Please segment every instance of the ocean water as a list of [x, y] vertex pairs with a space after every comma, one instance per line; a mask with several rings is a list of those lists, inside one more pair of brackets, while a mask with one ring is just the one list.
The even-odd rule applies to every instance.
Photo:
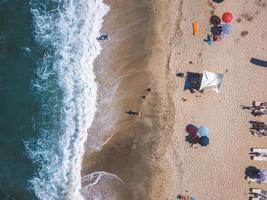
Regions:
[[103, 17], [110, 9], [100, 0], [89, 1], [85, 0], [7, 0], [0, 2], [0, 53], [0, 110], [2, 114], [0, 118], [1, 147], [0, 156], [0, 199], [31, 199], [54, 200], [69, 199], [78, 200], [83, 198], [80, 192], [81, 188], [81, 180], [80, 173], [82, 156], [84, 152], [84, 143], [87, 138], [87, 129], [91, 126], [96, 108], [97, 85], [94, 80], [95, 76], [93, 72], [93, 62], [102, 49], [96, 40], [102, 26]]

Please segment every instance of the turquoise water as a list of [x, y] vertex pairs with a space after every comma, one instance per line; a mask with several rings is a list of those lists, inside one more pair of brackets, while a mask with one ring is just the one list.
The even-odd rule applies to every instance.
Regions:
[[91, 1], [85, 0], [4, 0], [0, 1], [0, 132], [1, 136], [0, 151], [0, 199], [10, 199], [73, 200], [83, 199], [81, 192], [81, 178], [80, 174], [85, 142], [87, 138], [87, 129], [91, 126], [96, 108], [97, 85], [93, 71], [93, 63], [96, 57], [100, 54], [101, 48], [96, 39], [100, 34], [102, 26], [103, 17], [108, 11], [108, 7], [100, 0]]
[[33, 193], [26, 189], [28, 185], [28, 181], [33, 174], [33, 165], [31, 161], [26, 155], [25, 150], [24, 141], [38, 135], [33, 129], [32, 122], [34, 116], [38, 111], [38, 106], [35, 102], [31, 90], [31, 81], [33, 78], [33, 73], [35, 66], [35, 61], [38, 56], [38, 51], [34, 43], [32, 35], [32, 19], [27, 1], [20, 0], [6, 1], [1, 0], [0, 3], [0, 137], [0, 199], [15, 199], [24, 200], [34, 199]]

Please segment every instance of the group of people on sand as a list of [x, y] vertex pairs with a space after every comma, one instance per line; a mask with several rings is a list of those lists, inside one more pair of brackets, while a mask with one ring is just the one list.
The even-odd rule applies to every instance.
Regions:
[[[263, 183], [267, 183], [267, 169], [259, 169], [253, 166], [249, 166], [245, 171], [246, 179], [250, 182]], [[259, 116], [267, 114], [267, 102], [253, 102], [252, 106], [242, 106], [243, 109], [246, 109], [251, 110], [253, 115], [255, 116]], [[250, 130], [253, 134], [253, 135], [261, 137], [262, 136], [267, 136], [267, 126], [264, 122], [256, 121], [250, 121], [250, 122], [252, 126]], [[252, 160], [259, 161], [267, 161], [267, 149], [257, 148], [252, 148], [250, 154]], [[267, 200], [267, 191], [265, 190], [260, 189], [256, 188], [251, 188], [250, 191], [249, 196], [250, 194], [250, 199], [255, 200]]]
[[255, 116], [259, 116], [267, 114], [267, 102], [256, 102], [254, 101], [252, 106], [243, 106], [242, 104], [242, 108], [245, 109], [251, 110], [253, 115]]
[[[130, 110], [128, 111], [124, 112], [131, 116], [140, 116], [143, 114], [140, 112]], [[152, 88], [147, 88], [146, 91], [147, 92], [149, 93], [152, 92]], [[146, 95], [141, 96], [142, 99], [145, 99], [146, 97]]]
[[[213, 45], [215, 41], [216, 42], [221, 41], [225, 36], [226, 35], [230, 33], [232, 29], [232, 27], [231, 23], [233, 19], [233, 17], [232, 13], [228, 12], [225, 12], [222, 16], [222, 21], [221, 18], [215, 15], [212, 15], [210, 19], [211, 27], [211, 34], [208, 34], [207, 39], [204, 41], [208, 42], [209, 45]], [[223, 20], [223, 24], [222, 22]]]

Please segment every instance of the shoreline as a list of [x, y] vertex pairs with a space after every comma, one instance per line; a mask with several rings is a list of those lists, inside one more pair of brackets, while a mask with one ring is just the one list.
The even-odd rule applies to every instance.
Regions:
[[[249, 189], [253, 187], [267, 189], [265, 185], [248, 184], [244, 177], [244, 170], [250, 165], [262, 168], [266, 168], [263, 162], [257, 162], [250, 159], [249, 152], [252, 147], [267, 148], [264, 139], [253, 136], [249, 132], [249, 121], [254, 120], [266, 121], [267, 117], [256, 118], [240, 108], [240, 105], [250, 105], [254, 100], [265, 101], [266, 94], [265, 84], [266, 70], [250, 63], [251, 56], [263, 60], [267, 59], [264, 53], [266, 41], [266, 33], [264, 29], [263, 19], [267, 17], [265, 4], [252, 1], [213, 3], [209, 1], [201, 2], [168, 0], [164, 2], [154, 0], [138, 2], [136, 0], [129, 2], [125, 0], [106, 0], [107, 4], [111, 5], [111, 12], [105, 17], [103, 32], [110, 34], [111, 38], [103, 47], [101, 55], [96, 62], [96, 68], [97, 80], [100, 84], [102, 95], [98, 96], [103, 113], [97, 112], [94, 124], [88, 135], [87, 151], [84, 156], [82, 175], [84, 177], [93, 172], [104, 171], [117, 176], [122, 180], [123, 184], [119, 183], [118, 179], [101, 182], [102, 186], [107, 189], [104, 182], [114, 185], [117, 200], [131, 199], [136, 200], [151, 200], [174, 199], [179, 194], [187, 194], [204, 200], [225, 199], [225, 193], [228, 199], [243, 200], [248, 197]], [[201, 72], [205, 70], [225, 74], [219, 95], [209, 91], [199, 94], [192, 94], [187, 91], [183, 91], [184, 79], [176, 77], [177, 72]], [[233, 32], [213, 46], [209, 46], [203, 41], [210, 31], [209, 17], [214, 14], [220, 16], [227, 10], [234, 13]], [[185, 139], [186, 135], [185, 128], [189, 123], [198, 126], [204, 125], [210, 129], [210, 143], [208, 147], [190, 148]], [[192, 36], [192, 23], [195, 19], [199, 23], [200, 31], [197, 36]], [[130, 110], [143, 113], [140, 116], [128, 116], [125, 112]], [[88, 148], [95, 143], [99, 145], [105, 143], [103, 148]], [[146, 88], [152, 88], [152, 92], [147, 92]]]
[[[129, 191], [121, 191], [122, 196], [126, 195], [128, 199], [151, 199], [150, 189], [152, 186], [151, 180], [156, 176], [159, 170], [157, 164], [159, 149], [166, 148], [159, 144], [164, 136], [165, 128], [170, 126], [168, 119], [172, 112], [170, 112], [170, 101], [167, 91], [167, 83], [166, 79], [167, 75], [168, 53], [168, 42], [171, 34], [167, 31], [172, 29], [173, 27], [168, 28], [170, 16], [168, 12], [171, 1], [163, 3], [154, 1], [130, 2], [123, 0], [117, 1], [107, 0], [105, 3], [110, 6], [110, 11], [104, 18], [104, 24], [101, 32], [109, 34], [111, 40], [103, 42], [101, 55], [97, 59], [95, 63], [95, 69], [98, 85], [99, 83], [98, 106], [102, 108], [97, 111], [93, 125], [88, 132], [88, 141], [86, 145], [87, 149], [83, 159], [82, 178], [94, 172], [103, 171], [116, 175], [128, 186]], [[137, 111], [142, 113], [140, 117], [128, 116], [125, 112], [130, 110]], [[98, 148], [92, 149], [93, 144], [97, 144]], [[153, 88], [151, 92], [145, 91], [149, 88]], [[140, 98], [145, 95], [146, 99]], [[105, 144], [101, 149], [101, 146], [104, 142]], [[94, 135], [97, 129], [98, 134]], [[108, 128], [104, 124], [109, 124]], [[163, 20], [162, 17], [168, 17]], [[109, 97], [109, 101], [105, 100]]]

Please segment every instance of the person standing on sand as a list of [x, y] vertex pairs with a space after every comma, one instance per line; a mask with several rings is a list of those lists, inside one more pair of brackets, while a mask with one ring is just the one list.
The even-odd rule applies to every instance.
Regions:
[[141, 116], [141, 112], [137, 112], [133, 111], [130, 110], [130, 111], [125, 112], [129, 115], [136, 115]]

